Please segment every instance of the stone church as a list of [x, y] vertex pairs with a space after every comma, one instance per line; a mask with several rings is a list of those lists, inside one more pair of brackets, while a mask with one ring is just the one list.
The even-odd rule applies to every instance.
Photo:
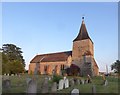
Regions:
[[30, 61], [28, 73], [31, 74], [31, 73], [33, 74], [35, 70], [36, 66], [36, 62], [37, 63], [39, 68], [38, 69], [39, 74], [46, 74], [50, 75], [55, 74], [60, 75], [64, 72], [65, 72], [69, 75], [76, 75], [85, 76], [89, 74], [89, 75], [93, 76], [97, 76], [99, 73], [99, 68], [94, 58], [94, 44], [89, 35], [88, 34], [84, 20], [84, 16], [82, 19], [82, 22], [78, 35], [73, 41], [72, 51], [59, 52], [55, 53], [43, 54], [37, 55]]

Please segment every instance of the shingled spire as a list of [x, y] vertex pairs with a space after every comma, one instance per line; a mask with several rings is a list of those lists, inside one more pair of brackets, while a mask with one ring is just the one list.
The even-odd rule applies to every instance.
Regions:
[[83, 16], [82, 18], [82, 22], [79, 32], [78, 36], [73, 40], [73, 42], [76, 41], [87, 39], [90, 39], [91, 40], [89, 36], [85, 25], [84, 18]]

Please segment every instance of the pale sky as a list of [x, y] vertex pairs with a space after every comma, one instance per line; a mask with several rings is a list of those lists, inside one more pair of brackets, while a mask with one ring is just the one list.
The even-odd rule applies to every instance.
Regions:
[[100, 71], [105, 71], [106, 69], [106, 65], [108, 65], [110, 72], [110, 65], [118, 59], [118, 9], [117, 2], [105, 3], [93, 3], [95, 2], [87, 3], [81, 3], [83, 2], [75, 3], [64, 3], [66, 2], [60, 3], [41, 3], [43, 2], [35, 3], [28, 3], [22, 2], [24, 3], [3, 3], [2, 6], [2, 44], [14, 44], [21, 48], [22, 48], [23, 54], [26, 64], [26, 69], [28, 69], [29, 62], [30, 62], [33, 57], [37, 54], [49, 53], [65, 51], [72, 50], [72, 46], [74, 38], [78, 35], [79, 30], [82, 20], [82, 16], [85, 15], [85, 22], [89, 35], [94, 43], [94, 45], [95, 59], [100, 69]]

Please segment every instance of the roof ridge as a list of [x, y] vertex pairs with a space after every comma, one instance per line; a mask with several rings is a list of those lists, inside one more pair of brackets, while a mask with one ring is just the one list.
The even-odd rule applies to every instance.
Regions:
[[38, 56], [46, 55], [55, 54], [61, 53], [72, 52], [72, 49], [71, 51], [67, 51], [59, 52], [48, 53], [44, 54], [38, 54]]

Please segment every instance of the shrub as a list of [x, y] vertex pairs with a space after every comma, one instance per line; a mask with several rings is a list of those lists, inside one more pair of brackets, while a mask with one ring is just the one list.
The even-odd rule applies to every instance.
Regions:
[[53, 77], [53, 82], [55, 82], [59, 83], [59, 80], [63, 78], [61, 77], [63, 76], [55, 75]]

